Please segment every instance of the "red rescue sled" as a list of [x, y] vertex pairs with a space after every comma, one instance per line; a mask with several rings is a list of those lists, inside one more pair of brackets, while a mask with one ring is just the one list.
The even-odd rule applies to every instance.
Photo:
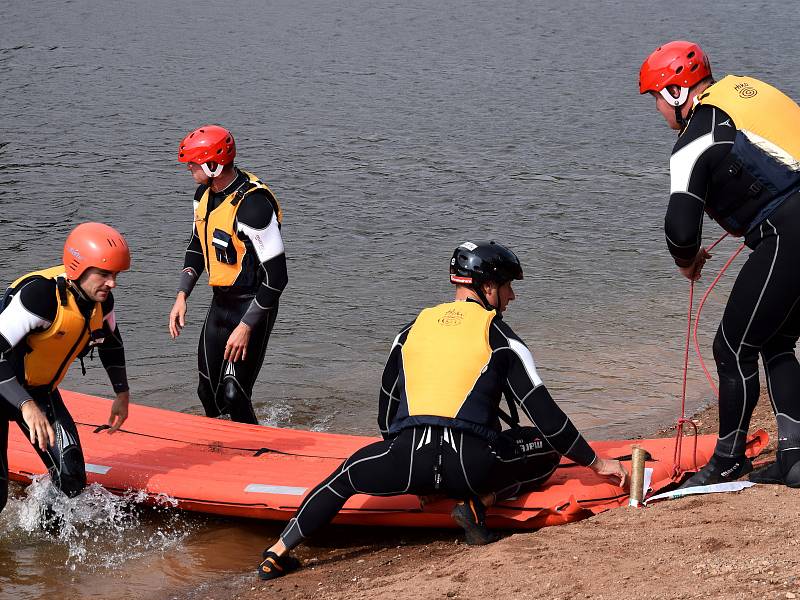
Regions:
[[[110, 408], [109, 400], [62, 390], [62, 396], [78, 427], [87, 465], [87, 478], [116, 493], [141, 489], [153, 498], [162, 493], [177, 499], [179, 508], [203, 513], [284, 521], [289, 519], [307, 493], [356, 450], [378, 438], [247, 425], [131, 404], [129, 417], [122, 430], [110, 436], [101, 427], [107, 420]], [[564, 458], [559, 468], [543, 488], [490, 508], [486, 524], [492, 527], [526, 529], [568, 523], [625, 504], [628, 497], [623, 489]], [[350, 499], [334, 522], [345, 524], [428, 527], [454, 527], [449, 514], [452, 503], [438, 502], [421, 510], [416, 496], [374, 497], [359, 495]], [[591, 442], [592, 447], [602, 456], [629, 460], [633, 443], [645, 448], [653, 458], [645, 465], [654, 469], [651, 487], [657, 490], [669, 484], [673, 462], [674, 438]], [[19, 429], [10, 427], [8, 455], [11, 478], [25, 483], [46, 470]], [[705, 465], [713, 452], [716, 436], [699, 436], [697, 443], [697, 466]], [[748, 456], [756, 456], [769, 440], [763, 430], [748, 439]], [[683, 444], [682, 468], [693, 469], [692, 441]]]

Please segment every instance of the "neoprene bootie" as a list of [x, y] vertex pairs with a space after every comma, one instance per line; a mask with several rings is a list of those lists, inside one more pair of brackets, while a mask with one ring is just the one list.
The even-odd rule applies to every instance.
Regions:
[[750, 473], [749, 478], [748, 476], [749, 481], [760, 484], [778, 484], [783, 485], [784, 482], [777, 461], [775, 461]]
[[734, 458], [724, 457], [714, 454], [708, 464], [682, 484], [678, 489], [684, 489], [692, 487], [710, 485], [734, 481], [746, 474], [752, 471], [752, 463], [749, 458], [744, 457]]
[[264, 559], [258, 568], [259, 576], [262, 580], [269, 580], [277, 578], [287, 574], [299, 568], [301, 564], [299, 560], [287, 554], [280, 557], [272, 551], [265, 550], [263, 554]]
[[779, 448], [776, 461], [751, 473], [748, 479], [755, 483], [765, 484], [782, 485], [792, 488], [800, 488], [800, 461], [796, 460], [793, 464], [788, 465], [784, 464], [785, 453]]
[[497, 534], [488, 530], [485, 525], [485, 509], [481, 501], [476, 498], [471, 498], [465, 501], [457, 503], [451, 512], [451, 516], [456, 522], [460, 526], [464, 529], [466, 543], [470, 545], [485, 545], [496, 541], [501, 537]]

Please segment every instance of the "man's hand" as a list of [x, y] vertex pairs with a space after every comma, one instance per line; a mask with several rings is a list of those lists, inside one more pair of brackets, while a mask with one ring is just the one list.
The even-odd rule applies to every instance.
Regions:
[[186, 294], [182, 291], [177, 294], [176, 299], [169, 316], [169, 328], [170, 334], [173, 339], [177, 338], [185, 325], [186, 303]]
[[230, 362], [236, 362], [241, 359], [243, 361], [246, 357], [246, 351], [249, 341], [251, 333], [251, 327], [241, 322], [232, 332], [226, 343], [224, 355], [224, 359]]
[[627, 488], [628, 474], [620, 462], [620, 461], [612, 459], [605, 459], [598, 456], [596, 460], [590, 467], [593, 470], [599, 475], [617, 478], [619, 481], [619, 486], [623, 488]]
[[678, 267], [681, 274], [692, 281], [696, 281], [700, 278], [702, 269], [707, 259], [712, 257], [704, 247], [701, 247], [694, 259], [693, 263], [686, 267]]
[[49, 446], [55, 445], [55, 434], [51, 425], [44, 414], [33, 399], [24, 402], [20, 408], [23, 419], [29, 430], [30, 441], [32, 445], [38, 446], [41, 451], [45, 452]]
[[108, 422], [108, 433], [111, 434], [119, 430], [122, 425], [128, 417], [129, 391], [128, 391], [118, 393], [116, 399], [113, 401], [110, 416]]

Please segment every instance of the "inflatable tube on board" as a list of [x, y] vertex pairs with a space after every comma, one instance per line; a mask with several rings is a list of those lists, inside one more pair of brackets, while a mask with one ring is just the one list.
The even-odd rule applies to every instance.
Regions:
[[[88, 480], [119, 494], [131, 489], [144, 491], [152, 498], [164, 493], [176, 499], [181, 509], [212, 514], [284, 521], [290, 518], [306, 494], [356, 450], [378, 438], [266, 427], [236, 423], [132, 404], [123, 430], [109, 436], [104, 430], [112, 401], [62, 390], [62, 396], [77, 425], [86, 460]], [[541, 489], [492, 506], [487, 515], [488, 526], [513, 529], [532, 529], [575, 521], [627, 503], [629, 497], [621, 488], [564, 458], [555, 474]], [[336, 519], [336, 523], [381, 526], [456, 527], [450, 516], [451, 500], [428, 504], [423, 511], [416, 496], [374, 497], [359, 495], [350, 499]], [[645, 465], [653, 470], [651, 488], [656, 491], [671, 483], [674, 438], [590, 442], [600, 455], [629, 461], [634, 443], [646, 449], [652, 457]], [[11, 426], [8, 451], [10, 478], [24, 483], [47, 470], [17, 427]], [[717, 437], [699, 436], [697, 444], [698, 468], [710, 460]], [[748, 456], [756, 456], [768, 442], [767, 432], [759, 431], [748, 440]], [[693, 468], [692, 441], [683, 444], [682, 467]]]

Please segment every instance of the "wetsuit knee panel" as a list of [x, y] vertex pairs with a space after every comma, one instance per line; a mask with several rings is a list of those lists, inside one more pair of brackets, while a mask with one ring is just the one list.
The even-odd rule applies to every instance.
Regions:
[[223, 389], [222, 391], [224, 400], [228, 406], [233, 406], [244, 400], [248, 400], [241, 390], [241, 387], [235, 378], [229, 376], [224, 379], [223, 384]]
[[713, 343], [713, 354], [717, 365], [718, 371], [722, 375], [728, 375], [739, 377], [743, 374], [747, 378], [757, 372], [758, 366], [757, 366], [760, 348], [746, 344], [737, 342], [735, 346], [736, 351], [731, 349], [731, 340], [726, 339], [721, 326], [718, 330]]
[[729, 366], [734, 364], [736, 359], [735, 353], [731, 349], [721, 327], [718, 329], [713, 342], [713, 356], [720, 370], [724, 366]]

